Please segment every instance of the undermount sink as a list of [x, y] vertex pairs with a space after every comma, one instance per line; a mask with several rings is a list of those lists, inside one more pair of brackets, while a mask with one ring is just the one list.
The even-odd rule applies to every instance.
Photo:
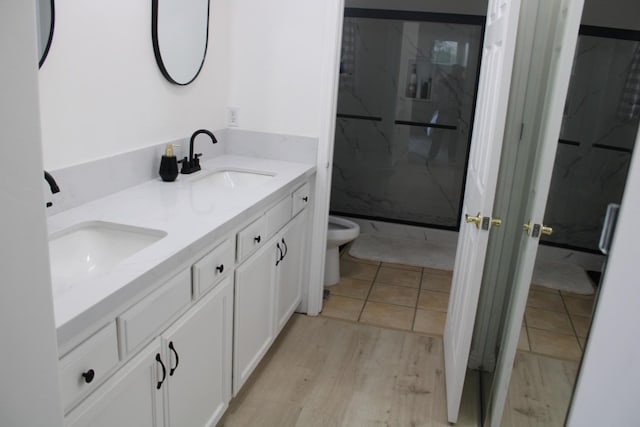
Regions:
[[158, 230], [100, 221], [84, 222], [52, 234], [49, 238], [49, 252], [54, 296], [58, 295], [73, 284], [81, 280], [85, 280], [109, 270], [120, 262], [166, 236], [166, 232]]
[[251, 171], [228, 169], [223, 170], [219, 170], [207, 173], [207, 174], [197, 178], [193, 183], [199, 185], [204, 184], [217, 187], [217, 188], [234, 189], [243, 189], [257, 185], [267, 181], [273, 178], [274, 174], [266, 172]]

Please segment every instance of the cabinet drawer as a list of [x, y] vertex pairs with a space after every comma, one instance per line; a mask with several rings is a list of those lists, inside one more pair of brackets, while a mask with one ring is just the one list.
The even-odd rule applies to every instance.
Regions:
[[119, 363], [116, 326], [114, 321], [106, 326], [81, 344], [60, 360], [60, 378], [62, 399], [65, 413], [69, 408], [82, 395], [91, 390], [104, 379], [106, 375]]
[[178, 312], [189, 304], [191, 300], [191, 292], [190, 273], [187, 268], [175, 276], [166, 283], [117, 318], [118, 325], [120, 350], [123, 356], [131, 351], [157, 331]]
[[214, 249], [193, 265], [192, 270], [193, 288], [194, 300], [210, 289], [231, 271], [233, 272], [235, 249], [233, 240], [228, 239]]
[[279, 202], [273, 207], [267, 211], [265, 215], [266, 221], [266, 235], [268, 238], [274, 235], [278, 231], [291, 219], [292, 207], [292, 199], [289, 195]]
[[303, 186], [294, 191], [292, 195], [292, 201], [293, 205], [292, 216], [294, 216], [308, 205], [310, 201], [310, 187], [309, 183], [305, 183]]
[[266, 232], [266, 224], [265, 217], [263, 215], [237, 233], [237, 261], [240, 262], [265, 243], [267, 239]]

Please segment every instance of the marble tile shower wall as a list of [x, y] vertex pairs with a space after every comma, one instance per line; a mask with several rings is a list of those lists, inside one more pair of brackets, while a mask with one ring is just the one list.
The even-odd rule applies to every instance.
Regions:
[[[331, 207], [332, 212], [380, 218], [393, 221], [435, 225], [453, 228], [457, 225], [463, 186], [475, 92], [475, 86], [482, 26], [349, 17], [345, 20], [334, 156]], [[433, 123], [452, 126], [456, 129], [432, 129], [418, 123]], [[436, 57], [438, 47], [444, 54]], [[396, 123], [410, 121], [413, 125]]]
[[[631, 64], [635, 55], [640, 61], [640, 42], [608, 38], [580, 35], [565, 110], [561, 133], [561, 142], [558, 146], [545, 219], [545, 223], [553, 226], [553, 236], [545, 237], [544, 241], [592, 250], [596, 250], [607, 205], [621, 201], [640, 116], [629, 114], [629, 106], [624, 104]], [[574, 144], [561, 143], [563, 139]]]

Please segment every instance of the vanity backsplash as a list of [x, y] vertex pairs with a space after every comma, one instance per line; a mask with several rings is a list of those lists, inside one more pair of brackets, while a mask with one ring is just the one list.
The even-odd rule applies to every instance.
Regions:
[[[158, 172], [161, 158], [167, 143], [176, 144], [175, 153], [179, 160], [189, 153], [189, 134], [183, 138], [171, 141], [163, 141], [153, 146], [55, 170], [50, 171], [62, 191], [52, 196], [45, 182], [45, 199], [54, 204], [46, 210], [48, 216], [64, 211], [153, 179], [159, 179]], [[225, 154], [230, 154], [296, 162], [315, 165], [317, 153], [317, 138], [258, 132], [236, 129], [213, 130], [219, 142], [218, 144], [201, 144], [196, 151], [203, 154], [202, 159], [206, 160]]]

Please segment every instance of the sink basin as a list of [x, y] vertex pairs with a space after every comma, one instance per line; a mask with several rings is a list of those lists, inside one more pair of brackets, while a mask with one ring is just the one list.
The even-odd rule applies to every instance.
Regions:
[[62, 292], [74, 283], [108, 271], [120, 262], [166, 236], [166, 232], [157, 230], [99, 221], [83, 222], [49, 236], [49, 247], [52, 281], [54, 289], [54, 296]]
[[267, 181], [273, 178], [274, 174], [263, 172], [236, 170], [229, 169], [225, 170], [219, 170], [211, 172], [194, 180], [194, 184], [200, 185], [214, 186], [218, 188], [233, 189], [243, 189], [257, 185]]

